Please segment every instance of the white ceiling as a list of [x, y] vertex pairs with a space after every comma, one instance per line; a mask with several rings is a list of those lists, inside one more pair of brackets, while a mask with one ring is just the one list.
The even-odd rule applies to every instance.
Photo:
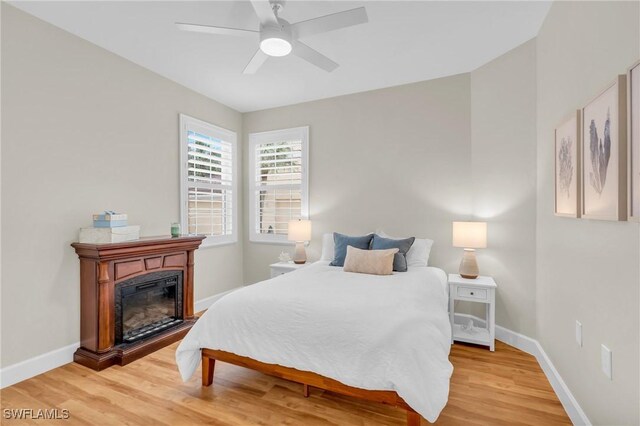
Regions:
[[69, 1], [12, 1], [12, 5], [53, 24], [183, 85], [242, 112], [251, 111], [436, 78], [471, 71], [537, 35], [551, 2], [527, 1], [466, 2], [437, 1], [289, 1], [280, 16], [292, 23], [365, 5], [369, 18], [369, 23], [306, 38], [303, 42], [341, 64], [333, 73], [327, 73], [292, 55], [282, 58], [272, 58], [254, 75], [243, 75], [242, 70], [257, 49], [257, 42], [250, 39], [181, 32], [173, 26], [176, 21], [254, 29], [258, 30], [258, 21], [250, 3], [245, 1], [118, 1]]

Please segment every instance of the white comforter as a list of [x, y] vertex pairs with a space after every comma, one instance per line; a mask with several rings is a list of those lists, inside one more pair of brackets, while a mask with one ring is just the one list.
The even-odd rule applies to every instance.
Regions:
[[373, 390], [394, 390], [415, 410], [430, 422], [435, 421], [447, 401], [452, 366], [448, 360], [451, 332], [447, 314], [446, 277], [442, 270], [429, 267], [415, 267], [406, 272], [385, 277], [345, 272], [341, 268], [328, 266], [328, 262], [317, 262], [302, 269], [234, 291], [214, 303], [189, 332], [177, 349], [176, 358], [183, 380], [188, 380], [201, 362], [200, 348], [218, 349], [265, 362], [317, 373], [354, 387]]

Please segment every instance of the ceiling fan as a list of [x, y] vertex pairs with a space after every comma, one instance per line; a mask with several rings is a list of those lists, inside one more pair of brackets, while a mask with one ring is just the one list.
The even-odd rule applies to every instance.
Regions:
[[286, 56], [291, 53], [328, 72], [332, 71], [338, 67], [337, 63], [303, 43], [298, 39], [312, 35], [331, 31], [368, 22], [368, 18], [364, 7], [357, 8], [291, 24], [278, 15], [284, 9], [285, 0], [251, 0], [252, 5], [260, 21], [260, 31], [253, 30], [177, 22], [177, 26], [180, 30], [220, 35], [244, 36], [253, 37], [259, 36], [260, 44], [258, 49], [243, 71], [244, 74], [253, 74], [262, 66], [269, 56], [278, 57]]

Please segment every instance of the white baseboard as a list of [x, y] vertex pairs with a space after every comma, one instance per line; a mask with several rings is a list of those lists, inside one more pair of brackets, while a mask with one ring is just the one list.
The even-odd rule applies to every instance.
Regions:
[[[72, 344], [26, 360], [0, 369], [0, 388], [4, 388], [74, 361], [73, 360], [73, 354], [81, 344], [77, 342]], [[195, 302], [195, 311], [198, 312], [206, 309], [223, 296], [237, 289], [237, 288], [221, 293], [206, 298]]]
[[26, 360], [6, 367], [0, 370], [0, 388], [4, 388], [53, 369], [73, 361], [73, 355], [76, 349], [81, 345], [77, 342], [72, 344]]
[[[496, 339], [531, 355], [535, 357], [546, 376], [573, 424], [583, 426], [589, 426], [592, 424], [565, 383], [538, 341], [529, 337], [498, 325], [495, 326], [496, 335]], [[455, 313], [455, 323], [461, 323], [466, 322], [470, 319], [474, 320], [474, 325], [481, 327], [485, 327], [485, 320], [472, 315]]]
[[538, 349], [538, 354], [536, 357], [540, 365], [561, 402], [574, 425], [582, 425], [591, 426], [591, 423], [586, 414], [582, 409], [579, 404], [570, 391], [568, 387], [542, 348], [539, 342], [535, 341]]

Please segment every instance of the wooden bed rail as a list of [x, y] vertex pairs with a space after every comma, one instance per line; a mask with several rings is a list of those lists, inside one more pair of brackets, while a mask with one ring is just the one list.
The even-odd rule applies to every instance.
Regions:
[[350, 396], [403, 408], [407, 410], [407, 426], [420, 426], [421, 416], [410, 407], [396, 392], [387, 390], [368, 390], [352, 387], [337, 381], [312, 372], [304, 371], [278, 365], [265, 363], [246, 357], [223, 351], [208, 349], [202, 349], [202, 386], [210, 386], [213, 382], [213, 377], [216, 360], [255, 370], [266, 374], [302, 384], [304, 397], [309, 397], [309, 386]]

